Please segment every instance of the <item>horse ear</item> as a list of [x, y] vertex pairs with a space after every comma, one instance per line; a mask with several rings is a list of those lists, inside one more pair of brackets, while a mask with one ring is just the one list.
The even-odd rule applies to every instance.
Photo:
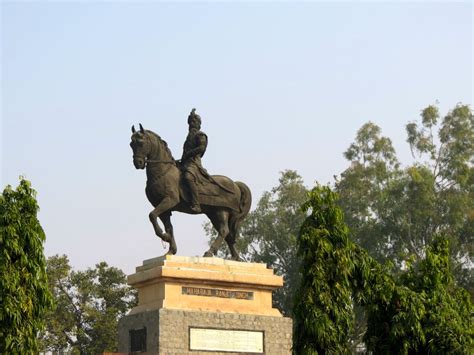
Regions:
[[145, 133], [145, 131], [141, 123], [139, 125], [141, 133]]
[[132, 133], [134, 134], [136, 131], [134, 125], [132, 125]]

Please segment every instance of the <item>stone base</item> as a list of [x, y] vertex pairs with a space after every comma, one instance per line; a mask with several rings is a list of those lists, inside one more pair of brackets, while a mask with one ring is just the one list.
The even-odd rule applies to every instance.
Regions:
[[[260, 315], [179, 310], [162, 308], [128, 315], [121, 319], [118, 328], [119, 342], [118, 351], [125, 353], [136, 351], [148, 354], [200, 354], [227, 355], [248, 353], [277, 355], [280, 354], [291, 355], [292, 339], [292, 319], [279, 316], [264, 316]], [[209, 339], [203, 342], [193, 330], [202, 331], [199, 337], [220, 334], [222, 339]], [[253, 337], [246, 341], [246, 335], [257, 335], [257, 340]], [[236, 331], [238, 336], [232, 336], [231, 330]], [[213, 346], [222, 350], [211, 350]], [[233, 348], [241, 351], [224, 350]]]
[[119, 322], [119, 352], [139, 352], [152, 354], [291, 354], [292, 340], [292, 320], [282, 316], [278, 309], [272, 307], [272, 292], [283, 285], [283, 279], [262, 263], [248, 263], [225, 260], [218, 258], [171, 256], [165, 256], [144, 261], [142, 266], [137, 267], [135, 273], [128, 276], [128, 284], [138, 290], [138, 304]]
[[282, 277], [277, 275], [263, 263], [249, 263], [226, 260], [219, 258], [173, 256], [168, 255], [162, 257], [145, 260], [142, 266], [136, 267], [136, 273], [128, 276], [128, 284], [137, 289], [138, 293], [138, 306], [132, 309], [130, 314], [134, 314], [161, 308], [187, 310], [195, 310], [213, 312], [265, 315], [272, 316], [282, 316], [278, 309], [272, 307], [272, 291], [284, 285]]

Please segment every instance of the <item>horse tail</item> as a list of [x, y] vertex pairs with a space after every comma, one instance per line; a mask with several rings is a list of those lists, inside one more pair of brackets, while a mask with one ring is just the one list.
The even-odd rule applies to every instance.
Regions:
[[229, 242], [234, 243], [238, 235], [238, 230], [242, 221], [246, 217], [250, 210], [252, 199], [251, 192], [247, 185], [241, 182], [237, 181], [236, 184], [239, 188], [241, 192], [241, 195], [239, 207], [239, 212], [232, 213], [229, 219]]

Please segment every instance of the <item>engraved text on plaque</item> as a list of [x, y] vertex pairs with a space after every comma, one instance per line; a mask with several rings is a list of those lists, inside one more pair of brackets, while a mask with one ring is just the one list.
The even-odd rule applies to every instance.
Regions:
[[190, 342], [189, 347], [190, 350], [219, 351], [254, 353], [260, 354], [264, 352], [264, 335], [263, 331], [252, 331], [232, 330], [220, 329], [198, 328], [189, 327], [189, 338]]
[[194, 287], [182, 286], [182, 294], [188, 295], [203, 296], [213, 297], [228, 298], [240, 299], [249, 300], [253, 300], [253, 292], [245, 291], [241, 291], [218, 289], [210, 288]]

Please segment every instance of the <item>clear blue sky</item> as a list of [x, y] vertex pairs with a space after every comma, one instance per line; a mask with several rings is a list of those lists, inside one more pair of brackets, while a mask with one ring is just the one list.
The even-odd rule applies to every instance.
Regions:
[[[133, 167], [130, 146], [130, 126], [140, 122], [161, 135], [168, 143], [176, 158], [180, 156], [187, 129], [186, 117], [193, 106], [203, 118], [202, 128], [210, 137], [204, 164], [210, 173], [221, 174], [246, 182], [254, 193], [254, 207], [262, 192], [276, 186], [280, 170], [295, 169], [302, 175], [307, 185], [330, 182], [348, 166], [342, 155], [363, 123], [372, 120], [391, 138], [403, 163], [411, 162], [405, 140], [404, 124], [417, 118], [421, 109], [438, 100], [443, 114], [459, 102], [472, 104], [473, 96], [473, 7], [471, 3], [381, 2], [350, 3], [228, 2], [187, 3], [145, 2], [7, 2], [1, 2], [2, 81], [1, 134], [1, 186], [17, 184], [19, 175], [26, 176], [37, 190], [41, 211], [39, 217], [47, 235], [46, 255], [67, 254], [76, 269], [83, 269], [103, 260], [130, 273], [144, 259], [161, 255], [164, 251], [147, 218], [151, 208], [144, 194], [145, 174]], [[176, 213], [173, 218], [179, 255], [201, 255], [207, 247], [201, 225], [206, 218]]]

